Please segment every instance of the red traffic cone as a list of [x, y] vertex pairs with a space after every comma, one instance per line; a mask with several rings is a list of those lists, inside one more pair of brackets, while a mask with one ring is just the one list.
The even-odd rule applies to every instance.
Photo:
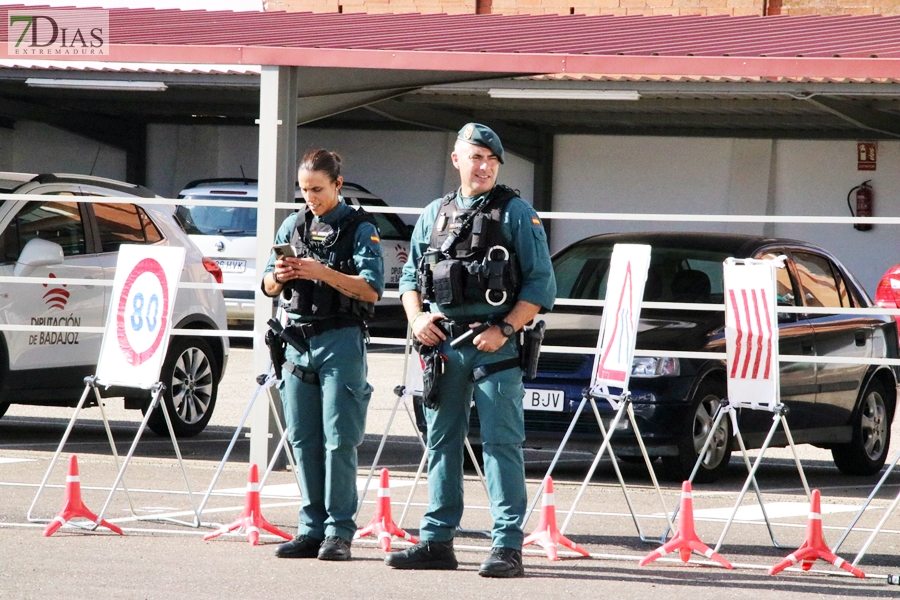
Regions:
[[258, 478], [258, 468], [255, 463], [250, 466], [245, 506], [241, 515], [230, 524], [222, 527], [204, 536], [203, 540], [209, 540], [223, 534], [243, 527], [247, 533], [249, 542], [253, 545], [258, 545], [260, 528], [290, 541], [292, 537], [269, 523], [261, 514]]
[[557, 545], [560, 544], [584, 556], [590, 556], [588, 552], [563, 535], [557, 528], [555, 508], [555, 498], [552, 477], [546, 476], [544, 483], [544, 493], [542, 499], [542, 507], [539, 524], [535, 531], [524, 539], [523, 546], [537, 543], [546, 550], [548, 558], [552, 561], [558, 561]]
[[801, 569], [808, 572], [817, 559], [823, 559], [859, 578], [865, 578], [865, 573], [839, 557], [831, 553], [824, 540], [821, 521], [820, 492], [817, 488], [811, 491], [811, 502], [806, 535], [806, 539], [799, 549], [769, 569], [768, 573], [772, 575], [776, 574], [788, 567], [802, 561]]
[[418, 543], [418, 539], [397, 526], [392, 519], [388, 468], [382, 468], [380, 475], [380, 483], [378, 491], [378, 499], [375, 514], [369, 524], [357, 530], [354, 539], [358, 539], [371, 534], [377, 535], [380, 545], [386, 553], [391, 550], [391, 536], [397, 536], [414, 544]]
[[[61, 512], [48, 524], [43, 533], [45, 537], [51, 536], [63, 525], [73, 518], [80, 517], [88, 519], [96, 523], [98, 522], [98, 516], [89, 510], [83, 503], [81, 496], [80, 481], [77, 460], [77, 456], [73, 454], [69, 460], [69, 467], [66, 479], [64, 506]], [[99, 525], [106, 527], [119, 535], [123, 535], [122, 529], [106, 520], [99, 520]]]
[[733, 568], [730, 563], [703, 543], [696, 534], [694, 522], [692, 496], [692, 490], [690, 481], [683, 481], [681, 502], [679, 510], [679, 521], [677, 530], [673, 538], [652, 553], [646, 556], [639, 562], [639, 566], [644, 566], [678, 549], [682, 562], [688, 563], [693, 550], [719, 563], [727, 569]]

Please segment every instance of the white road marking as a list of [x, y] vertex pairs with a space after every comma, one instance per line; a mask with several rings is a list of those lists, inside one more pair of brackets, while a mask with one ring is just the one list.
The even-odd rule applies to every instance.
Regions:
[[[296, 483], [287, 483], [285, 484], [267, 484], [261, 491], [261, 497], [278, 498], [300, 498], [300, 493]], [[220, 495], [242, 495], [246, 494], [246, 487], [215, 490], [213, 494]], [[411, 487], [413, 481], [390, 481], [390, 488], [406, 488]], [[369, 485], [369, 491], [377, 491], [378, 487], [378, 482], [377, 478], [373, 478]], [[362, 490], [365, 485], [366, 478], [361, 477], [357, 479], [357, 489]], [[423, 478], [419, 483], [423, 487], [427, 485]]]
[[[777, 519], [807, 516], [810, 509], [809, 502], [766, 502], [765, 507], [766, 513], [770, 519]], [[764, 516], [758, 503], [754, 502], [753, 504], [741, 505], [736, 514], [735, 519], [739, 521], [764, 521]], [[694, 510], [695, 518], [715, 520], [727, 520], [733, 509], [733, 505], [725, 508]], [[852, 512], [857, 512], [860, 506], [854, 505], [821, 504], [821, 514]]]
[[7, 464], [25, 462], [35, 462], [35, 459], [21, 458], [10, 458], [0, 457], [0, 464]]

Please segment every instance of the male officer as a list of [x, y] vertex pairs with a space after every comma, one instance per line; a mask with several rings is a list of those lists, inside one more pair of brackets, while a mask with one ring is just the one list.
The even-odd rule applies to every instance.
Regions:
[[[522, 577], [522, 523], [527, 501], [522, 450], [524, 427], [522, 370], [518, 366], [519, 345], [517, 333], [543, 309], [552, 309], [556, 291], [545, 232], [535, 210], [507, 186], [496, 185], [499, 167], [504, 161], [504, 149], [496, 133], [482, 124], [470, 123], [460, 129], [451, 159], [460, 176], [459, 190], [429, 204], [417, 222], [410, 245], [410, 255], [399, 284], [402, 302], [415, 338], [425, 347], [436, 347], [446, 359], [443, 375], [437, 380], [437, 405], [427, 409], [429, 506], [420, 524], [420, 543], [405, 551], [388, 554], [385, 564], [398, 569], [455, 569], [457, 565], [452, 540], [463, 511], [463, 453], [472, 399], [478, 411], [493, 528], [491, 554], [480, 566], [481, 577]], [[482, 323], [491, 324], [468, 342], [452, 349], [449, 342]]]

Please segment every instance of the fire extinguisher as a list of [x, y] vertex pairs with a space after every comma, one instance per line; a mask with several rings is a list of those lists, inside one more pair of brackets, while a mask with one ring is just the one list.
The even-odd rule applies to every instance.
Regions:
[[[869, 184], [871, 180], [867, 180], [860, 185], [851, 189], [847, 197], [847, 203], [852, 217], [872, 217], [874, 208], [874, 193], [873, 189]], [[873, 226], [867, 223], [856, 223], [853, 225], [856, 230], [863, 231], [871, 230]], [[855, 192], [856, 198], [856, 209], [855, 214], [849, 198]]]

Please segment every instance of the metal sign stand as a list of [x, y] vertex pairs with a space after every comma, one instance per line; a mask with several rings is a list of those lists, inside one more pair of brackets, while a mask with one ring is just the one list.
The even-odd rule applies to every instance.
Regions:
[[[726, 346], [728, 350], [728, 379], [730, 400], [726, 408], [720, 407], [691, 475], [691, 480], [695, 475], [723, 416], [728, 411], [735, 436], [739, 442], [749, 473], [714, 550], [719, 551], [749, 487], [753, 483], [773, 544], [778, 548], [755, 476], [759, 466], [780, 424], [783, 428], [807, 497], [811, 499], [811, 492], [800, 461], [786, 417], [788, 409], [780, 400], [780, 383], [778, 353], [778, 334], [776, 308], [776, 261], [728, 258], [724, 264], [726, 304]], [[737, 414], [734, 409], [739, 407], [754, 410], [767, 410], [773, 414], [772, 425], [751, 468], [737, 420]], [[752, 319], [750, 305], [757, 307], [757, 298], [750, 302], [746, 298], [757, 293], [764, 312], [763, 318], [758, 314]], [[753, 282], [753, 287], [731, 288], [732, 277]], [[737, 366], [742, 339], [744, 343], [744, 367], [739, 376]], [[752, 370], [748, 369], [750, 358], [756, 351], [756, 363]], [[746, 270], [739, 276], [737, 270], [766, 268], [766, 273]], [[743, 323], [739, 311], [742, 303], [745, 310]], [[764, 347], [768, 352], [766, 361], [761, 360]], [[738, 291], [744, 299], [741, 304], [736, 301]], [[738, 395], [747, 396], [739, 401], [734, 397]], [[754, 320], [758, 324], [755, 332], [752, 327]], [[763, 323], [768, 323], [768, 329], [763, 332]], [[763, 374], [771, 368], [771, 377]], [[729, 303], [730, 295], [736, 299]]]
[[[641, 542], [656, 543], [656, 539], [649, 538], [644, 535], [635, 511], [627, 488], [618, 465], [610, 442], [612, 434], [617, 428], [622, 418], [623, 414], [627, 414], [653, 484], [667, 519], [669, 528], [674, 529], [672, 521], [668, 516], [668, 511], [653, 467], [640, 433], [633, 410], [631, 394], [625, 390], [621, 395], [599, 394], [586, 390], [567, 433], [545, 476], [549, 476], [569, 436], [586, 401], [590, 402], [599, 426], [603, 440], [597, 453], [560, 530], [563, 534], [574, 515], [577, 506], [604, 454], [608, 453], [637, 531]], [[616, 413], [607, 430], [604, 426], [596, 406], [595, 398], [602, 398], [608, 401]], [[543, 489], [542, 483], [526, 517], [526, 521]]]
[[[220, 475], [229, 457], [259, 395], [274, 385], [278, 380], [275, 375], [273, 368], [266, 374], [262, 374], [256, 377], [257, 386], [238, 424], [227, 448], [221, 460], [197, 511], [202, 513], [205, 508]], [[282, 424], [272, 397], [268, 393], [269, 408], [275, 419], [280, 435], [279, 443], [258, 486], [261, 494], [269, 475], [273, 471], [280, 449], [284, 451], [297, 480], [298, 490], [300, 489], [299, 472], [292, 452], [287, 442], [287, 431]]]
[[[897, 464], [900, 459], [900, 452], [898, 452], [891, 463], [866, 500], [860, 508], [849, 525], [831, 551], [835, 554], [848, 536], [883, 485]], [[900, 493], [898, 493], [894, 500], [885, 511], [881, 519], [871, 533], [864, 544], [855, 557], [852, 562], [852, 566], [856, 566], [865, 555], [875, 538], [880, 532], [887, 520], [892, 514], [900, 502]]]
[[[32, 514], [40, 496], [46, 486], [49, 477], [73, 428], [78, 416], [86, 401], [89, 393], [93, 391], [96, 403], [100, 409], [104, 426], [112, 453], [117, 471], [120, 470], [119, 457], [105, 411], [104, 406], [97, 387], [95, 376], [85, 377], [85, 389], [78, 403], [52, 459], [26, 515], [27, 521], [35, 523], [48, 523], [51, 519], [35, 518]], [[135, 509], [126, 485], [123, 480], [123, 487], [126, 493], [132, 514], [135, 514]], [[96, 529], [98, 525], [94, 525], [90, 530]], [[74, 526], [81, 526], [73, 522]]]
[[[583, 397], [526, 515], [526, 522], [534, 510], [538, 499], [542, 495], [545, 479], [550, 476], [587, 402], [590, 403], [602, 436], [602, 443], [559, 532], [564, 533], [574, 514], [578, 504], [604, 454], [609, 455], [639, 537], [643, 542], [656, 543], [656, 539], [650, 539], [644, 535], [610, 442], [613, 433], [618, 427], [623, 415], [627, 414], [652, 481], [670, 528], [674, 528], [652, 465], [637, 424], [632, 405], [632, 398], [629, 390], [630, 370], [636, 344], [636, 336], [631, 325], [639, 322], [643, 290], [650, 259], [650, 246], [617, 244], [612, 254], [605, 301], [594, 359], [590, 389], [583, 391]], [[622, 381], [615, 381], [616, 388], [621, 385], [622, 393], [610, 394], [606, 379], [602, 380], [599, 373], [602, 357], [607, 355], [609, 348], [604, 347], [610, 313], [616, 313], [613, 317], [614, 327], [607, 342], [607, 346], [616, 346], [618, 354], [626, 357]], [[596, 405], [596, 398], [605, 399], [616, 412], [608, 429], [604, 425]], [[627, 292], [629, 304], [622, 304]], [[613, 282], [621, 279], [621, 289]]]
[[[748, 474], [744, 492], [748, 483], [752, 483], [773, 545], [777, 548], [781, 547], [775, 537], [755, 475], [756, 469], [750, 462], [746, 447], [738, 423], [737, 412], [725, 397], [716, 412], [711, 430], [701, 449], [688, 481], [692, 483], [709, 448], [718, 426], [726, 414], [729, 416], [734, 437], [737, 439]], [[784, 416], [784, 406], [779, 404], [773, 411], [773, 423], [763, 449], [755, 462], [758, 462], [772, 438], [779, 422], [783, 425], [794, 455], [804, 486], [808, 495], [810, 491], [793, 445], [793, 441]], [[672, 516], [673, 521], [679, 512], [677, 507]]]
[[[725, 537], [738, 511], [749, 486], [752, 481], [762, 508], [763, 502], [756, 482], [755, 475], [762, 460], [780, 423], [783, 428], [787, 439], [805, 491], [808, 498], [811, 498], [811, 492], [796, 450], [786, 418], [786, 407], [780, 403], [772, 408], [773, 416], [773, 421], [766, 438], [748, 474], [731, 514], [728, 519], [713, 552], [719, 552]], [[746, 464], [750, 463], [738, 428], [734, 429], [738, 437]], [[778, 547], [767, 516], [765, 520], [774, 545]], [[732, 410], [731, 414], [732, 424], [736, 426], [737, 420], [736, 414]], [[702, 452], [694, 469], [695, 472], [703, 455]], [[710, 440], [709, 436], [704, 447], [704, 453]], [[766, 514], [763, 506], [763, 514]]]
[[[171, 420], [165, 402], [159, 402], [165, 386], [159, 381], [152, 388], [152, 399], [123, 463], [119, 467], [119, 458], [106, 414], [99, 394], [98, 385], [102, 385], [95, 376], [85, 377], [85, 390], [73, 414], [29, 509], [27, 516], [28, 522], [49, 522], [49, 519], [39, 519], [32, 517], [32, 513], [80, 413], [90, 391], [93, 389], [98, 405], [101, 409], [102, 420], [107, 434], [118, 472], [109, 494], [91, 530], [98, 528], [121, 481], [127, 495], [131, 513], [137, 520], [166, 521], [198, 528], [200, 524], [200, 514], [196, 506], [178, 443], [171, 424]], [[164, 517], [138, 515], [124, 482], [124, 475], [153, 410], [160, 405], [163, 413], [174, 449], [183, 475], [195, 518], [192, 523]]]

